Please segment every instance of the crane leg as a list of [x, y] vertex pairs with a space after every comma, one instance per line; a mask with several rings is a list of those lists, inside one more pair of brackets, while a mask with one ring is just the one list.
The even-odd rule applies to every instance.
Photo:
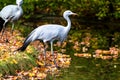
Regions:
[[59, 42], [58, 45], [59, 51], [62, 55], [62, 42]]
[[3, 27], [1, 35], [1, 39], [2, 38], [6, 27], [5, 26], [6, 22], [5, 24], [4, 22]]
[[12, 23], [12, 27], [11, 32], [13, 36], [14, 27], [14, 23]]
[[[6, 27], [6, 21], [3, 25], [3, 29], [1, 35], [1, 39], [3, 37]], [[6, 42], [9, 42], [7, 38], [7, 33], [6, 36]]]
[[53, 50], [53, 41], [50, 42], [51, 46], [51, 52], [54, 59], [54, 63], [56, 67], [57, 67], [57, 66], [54, 53]]
[[47, 43], [45, 41], [44, 46], [44, 53], [43, 51], [44, 57], [44, 63], [46, 67], [46, 50], [48, 47]]

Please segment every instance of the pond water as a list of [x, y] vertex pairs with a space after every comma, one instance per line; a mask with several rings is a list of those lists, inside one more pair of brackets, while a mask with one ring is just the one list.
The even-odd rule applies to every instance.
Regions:
[[[85, 46], [88, 50], [86, 52], [91, 54], [93, 55], [95, 54], [95, 50], [98, 49], [109, 50], [110, 47], [117, 47], [119, 50], [120, 44], [120, 36], [119, 28], [118, 28], [120, 24], [112, 24], [111, 22], [107, 23], [105, 23], [102, 25], [101, 26], [101, 21], [99, 24], [95, 24], [99, 22], [92, 21], [94, 22], [89, 21], [90, 23], [81, 25], [74, 29], [72, 26], [72, 29], [74, 30], [71, 30], [68, 37], [66, 41], [67, 41], [66, 47], [64, 49], [67, 51], [63, 54], [67, 54], [71, 56], [71, 63], [70, 67], [65, 69], [61, 69], [60, 76], [55, 77], [54, 74], [52, 77], [51, 75], [46, 78], [46, 80], [120, 80], [120, 60], [119, 55], [117, 59], [110, 59], [104, 60], [99, 58], [95, 58], [93, 57], [89, 58], [77, 57], [73, 55], [76, 53], [86, 53], [81, 50], [83, 47], [82, 45], [78, 46], [79, 49], [78, 50], [73, 48], [74, 45], [77, 40], [79, 44], [80, 43], [88, 38], [89, 38], [88, 42], [90, 42], [90, 46]], [[76, 24], [80, 24], [78, 23], [73, 24], [71, 25], [76, 26]], [[92, 25], [90, 24], [92, 23]]]
[[70, 67], [68, 69], [64, 69], [63, 68], [61, 77], [59, 77], [55, 80], [120, 80], [120, 59], [114, 60], [106, 60], [91, 58], [85, 58], [75, 57], [72, 53], [68, 52], [71, 54], [71, 58], [72, 58]]
[[[83, 39], [83, 38], [88, 37], [90, 37], [90, 44], [91, 42], [90, 46], [86, 52], [92, 54], [96, 54], [94, 53], [96, 49], [101, 49], [108, 50], [110, 46], [108, 45], [110, 45], [108, 40], [109, 40], [108, 36], [104, 35], [106, 31], [107, 34], [110, 34], [105, 30], [101, 31], [91, 30], [93, 31], [89, 30], [85, 30], [81, 31], [76, 31], [70, 32], [69, 36], [67, 40], [66, 51], [64, 54], [66, 54], [70, 55], [72, 60], [71, 59], [71, 64], [69, 68], [65, 69], [63, 69], [62, 68], [61, 73], [59, 77], [50, 77], [50, 76], [46, 79], [49, 80], [120, 80], [120, 60], [119, 56], [117, 59], [110, 59], [104, 60], [99, 58], [95, 58], [93, 57], [89, 58], [77, 57], [73, 55], [76, 53], [83, 53], [81, 49], [77, 50], [72, 48], [75, 44], [74, 42], [77, 41], [78, 41], [79, 44]], [[113, 42], [112, 43], [111, 42], [112, 46], [117, 46], [118, 49], [119, 47], [119, 42], [118, 44], [119, 37], [116, 37], [120, 35], [120, 33], [116, 32], [113, 35], [114, 39], [115, 38]], [[76, 38], [70, 38], [71, 36], [78, 37], [78, 38], [74, 39]], [[98, 38], [97, 41], [91, 41], [93, 40], [95, 39], [93, 38]], [[74, 40], [73, 41], [73, 42], [70, 42], [70, 39]], [[79, 48], [81, 48], [84, 46], [79, 46]], [[82, 39], [79, 38], [82, 37]]]

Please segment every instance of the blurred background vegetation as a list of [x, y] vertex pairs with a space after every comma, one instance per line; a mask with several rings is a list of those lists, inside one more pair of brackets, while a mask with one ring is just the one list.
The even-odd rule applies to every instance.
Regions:
[[[66, 25], [66, 21], [63, 19], [62, 15], [64, 11], [69, 9], [70, 10], [78, 14], [78, 16], [71, 16], [72, 22], [72, 30], [78, 30], [78, 32], [83, 29], [83, 30], [87, 30], [87, 32], [91, 29], [96, 31], [94, 32], [100, 32], [98, 33], [102, 35], [101, 36], [102, 40], [104, 35], [106, 37], [108, 41], [105, 42], [109, 42], [107, 43], [112, 44], [113, 38], [115, 38], [115, 32], [119, 32], [120, 30], [119, 28], [120, 24], [119, 22], [120, 18], [120, 1], [118, 0], [68, 0], [70, 1], [66, 0], [24, 0], [24, 2], [22, 6], [24, 13], [22, 17], [19, 21], [17, 26], [17, 30], [18, 29], [22, 32], [24, 36], [27, 36], [33, 28], [38, 27], [39, 25], [51, 23]], [[0, 3], [0, 9], [1, 9], [5, 6], [11, 4], [16, 4], [16, 0], [1, 0]], [[118, 41], [113, 43], [119, 43], [119, 37], [116, 38], [118, 39], [113, 41]], [[24, 28], [19, 27], [21, 26], [24, 26]], [[27, 28], [30, 27], [32, 28]], [[26, 26], [28, 27], [25, 27]]]
[[[37, 27], [39, 25], [44, 24], [42, 23], [38, 23], [46, 20], [47, 23], [51, 23], [66, 24], [66, 22], [62, 21], [61, 22], [63, 12], [68, 9], [80, 15], [74, 18], [78, 20], [76, 20], [71, 23], [73, 23], [72, 25], [76, 27], [71, 27], [74, 28], [75, 30], [77, 29], [86, 28], [79, 25], [80, 24], [84, 24], [88, 25], [92, 24], [97, 25], [93, 27], [95, 28], [99, 28], [100, 27], [105, 28], [105, 29], [109, 27], [112, 30], [115, 28], [117, 31], [118, 29], [118, 25], [120, 24], [117, 24], [117, 28], [111, 26], [116, 26], [116, 23], [119, 23], [120, 15], [120, 4], [119, 0], [68, 0], [70, 1], [66, 0], [24, 0], [24, 2], [22, 6], [24, 13], [24, 14], [21, 20], [23, 24], [26, 24], [31, 24], [28, 26]], [[0, 9], [1, 9], [5, 6], [11, 4], [16, 4], [16, 1], [14, 0], [1, 0], [0, 3]], [[107, 26], [106, 24], [107, 22]], [[102, 23], [102, 27], [101, 25]], [[75, 26], [77, 25], [77, 27]]]
[[[77, 12], [80, 16], [78, 17], [87, 18], [101, 20], [112, 20], [119, 19], [120, 17], [120, 1], [118, 0], [68, 0], [70, 1], [66, 0], [24, 0], [24, 2], [22, 6], [24, 11], [24, 15], [23, 17], [24, 19], [28, 19], [39, 15], [39, 17], [48, 16], [61, 16], [64, 11], [68, 9], [73, 10], [71, 11]], [[5, 6], [11, 4], [16, 4], [15, 2], [17, 1], [13, 0], [1, 0], [0, 3], [0, 9], [1, 9]]]

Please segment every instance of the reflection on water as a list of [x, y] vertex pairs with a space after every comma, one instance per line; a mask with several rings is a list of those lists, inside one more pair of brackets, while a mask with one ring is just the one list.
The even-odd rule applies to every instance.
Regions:
[[[71, 57], [72, 58], [70, 67], [66, 69], [62, 69], [60, 75], [56, 77], [54, 76], [48, 76], [47, 79], [53, 80], [120, 80], [120, 61], [119, 56], [115, 59], [113, 58], [109, 59], [105, 59], [90, 57], [91, 58], [77, 57], [73, 55], [76, 53], [89, 53], [93, 55], [95, 54], [95, 50], [99, 49], [108, 50], [111, 46], [109, 46], [108, 37], [109, 36], [105, 36], [111, 34], [106, 30], [83, 30], [79, 31], [71, 31], [67, 40], [67, 43], [65, 48], [66, 50], [65, 54], [69, 54]], [[113, 37], [114, 39], [112, 43], [112, 46], [117, 47], [119, 50], [119, 42], [120, 36], [119, 38], [120, 33], [118, 32], [114, 32]], [[89, 46], [85, 45], [81, 45], [81, 41], [82, 42], [85, 41], [89, 43]], [[85, 52], [81, 49], [84, 47], [88, 48], [87, 49]], [[78, 41], [78, 44], [76, 44], [76, 41]], [[73, 47], [76, 45], [78, 45], [77, 47]], [[86, 37], [90, 39], [89, 40], [87, 39], [86, 38]]]
[[[117, 58], [118, 59], [112, 59], [114, 58], [108, 59], [95, 58], [93, 57], [87, 58], [74, 56], [75, 53], [89, 53], [92, 55], [96, 54], [95, 53], [95, 50], [100, 49], [104, 50], [108, 50], [112, 47], [120, 48], [120, 40], [119, 23], [109, 22], [108, 23], [104, 21], [104, 23], [100, 21], [96, 22], [97, 21], [87, 20], [83, 21], [79, 20], [80, 21], [76, 20], [73, 19], [72, 22], [72, 29], [71, 29], [68, 37], [66, 41], [67, 41], [66, 47], [63, 48], [67, 51], [63, 53], [71, 56], [71, 58], [72, 58], [70, 67], [66, 69], [61, 69], [60, 68], [61, 72], [57, 77], [54, 75], [51, 76], [51, 75], [46, 78], [46, 80], [120, 80], [120, 61], [119, 54]], [[60, 19], [61, 20], [58, 19], [54, 20], [46, 20], [47, 24], [49, 23], [66, 24], [66, 22]], [[81, 45], [82, 42], [84, 42], [87, 44], [85, 45]], [[40, 22], [42, 23], [37, 23], [41, 25], [44, 23]], [[85, 48], [84, 52], [83, 49], [83, 48]], [[85, 22], [88, 21], [87, 23]]]

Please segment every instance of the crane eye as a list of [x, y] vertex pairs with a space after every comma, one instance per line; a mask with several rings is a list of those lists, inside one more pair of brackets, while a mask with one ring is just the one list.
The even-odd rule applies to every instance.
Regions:
[[72, 13], [70, 11], [67, 13]]

